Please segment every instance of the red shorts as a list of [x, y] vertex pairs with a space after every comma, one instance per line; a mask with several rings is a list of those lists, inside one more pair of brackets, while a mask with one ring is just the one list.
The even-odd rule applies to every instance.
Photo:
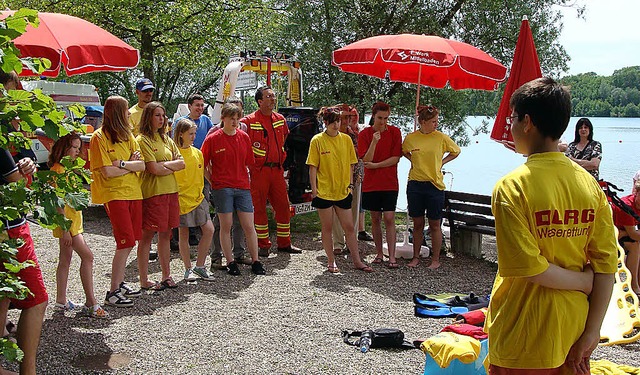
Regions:
[[142, 235], [142, 200], [114, 200], [103, 204], [111, 221], [113, 234], [116, 241], [116, 249], [132, 248], [136, 245], [136, 241], [141, 239]]
[[490, 365], [489, 370], [489, 375], [559, 375], [563, 374], [564, 366], [558, 368], [548, 369], [511, 369], [497, 366], [493, 365]]
[[179, 226], [180, 220], [180, 211], [178, 193], [173, 193], [171, 194], [163, 194], [144, 199], [142, 204], [143, 220], [142, 226], [144, 230], [159, 232], [166, 232]]
[[[30, 232], [29, 224], [25, 223], [17, 227], [12, 228], [7, 231], [9, 237], [13, 239], [21, 238], [25, 243], [18, 249], [17, 258], [17, 262], [23, 262], [29, 260], [33, 261], [35, 265], [21, 270], [17, 273], [18, 278], [28, 287], [31, 293], [23, 300], [10, 299], [12, 306], [19, 309], [29, 309], [42, 303], [48, 301], [48, 296], [43, 279], [41, 270], [35, 253], [34, 244]], [[0, 266], [0, 267], [5, 272], [4, 266]]]

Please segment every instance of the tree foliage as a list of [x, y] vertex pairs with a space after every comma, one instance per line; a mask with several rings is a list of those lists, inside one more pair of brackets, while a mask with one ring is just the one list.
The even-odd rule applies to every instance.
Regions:
[[[9, 239], [6, 232], [5, 222], [35, 211], [34, 217], [47, 227], [60, 226], [68, 230], [71, 222], [57, 211], [67, 203], [79, 209], [85, 207], [88, 200], [87, 191], [82, 188], [79, 175], [73, 172], [78, 171], [86, 177], [88, 173], [81, 171], [81, 164], [66, 161], [68, 169], [65, 178], [66, 182], [53, 186], [54, 172], [47, 171], [37, 172], [33, 183], [27, 188], [27, 182], [23, 180], [0, 186], [0, 236], [3, 240], [0, 244], [0, 260], [5, 268], [0, 271], [0, 299], [12, 298], [17, 299], [25, 299], [30, 292], [16, 274], [23, 268], [33, 266], [29, 261], [20, 263], [15, 258], [22, 241]], [[38, 128], [43, 129], [49, 137], [55, 139], [72, 131], [80, 131], [79, 125], [64, 118], [64, 112], [57, 110], [54, 101], [39, 90], [31, 92], [20, 90], [7, 90], [0, 84], [0, 148], [11, 150], [30, 147], [30, 140], [25, 136], [25, 132], [31, 132]], [[27, 25], [38, 26], [37, 11], [22, 9], [0, 22], [0, 65], [5, 72], [21, 71], [24, 66], [39, 74], [51, 63], [46, 60], [20, 58], [12, 41], [26, 30]], [[0, 349], [7, 360], [21, 360], [22, 354], [16, 344], [4, 338], [0, 338]]]

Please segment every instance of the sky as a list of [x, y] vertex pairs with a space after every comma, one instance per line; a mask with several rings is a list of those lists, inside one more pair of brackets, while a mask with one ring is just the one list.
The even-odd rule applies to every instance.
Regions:
[[575, 3], [579, 5], [586, 5], [585, 19], [578, 19], [576, 9], [562, 7], [558, 7], [563, 14], [563, 21], [564, 27], [559, 41], [572, 59], [568, 62], [569, 70], [567, 74], [572, 75], [581, 73], [594, 72], [599, 75], [608, 76], [616, 70], [624, 67], [640, 65], [640, 32], [638, 32], [638, 25], [640, 17], [640, 0], [576, 0]]

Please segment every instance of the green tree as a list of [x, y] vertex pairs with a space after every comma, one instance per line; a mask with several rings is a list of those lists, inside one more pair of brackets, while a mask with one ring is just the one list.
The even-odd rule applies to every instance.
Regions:
[[640, 116], [640, 112], [639, 107], [632, 103], [628, 103], [624, 108], [623, 113], [624, 117], [636, 117]]
[[[68, 168], [65, 181], [57, 184], [53, 184], [53, 171], [37, 172], [33, 184], [28, 188], [24, 180], [0, 186], [0, 231], [2, 235], [0, 246], [0, 260], [5, 268], [0, 273], [0, 299], [12, 298], [23, 299], [30, 293], [16, 274], [23, 268], [33, 266], [30, 262], [19, 263], [16, 259], [17, 249], [22, 245], [21, 241], [8, 239], [4, 225], [6, 221], [18, 218], [29, 212], [34, 212], [34, 217], [42, 224], [50, 228], [58, 226], [68, 229], [71, 223], [56, 211], [66, 204], [78, 209], [85, 207], [88, 202], [87, 192], [82, 187], [79, 176], [75, 172], [88, 176], [86, 172], [81, 171], [80, 163], [65, 162]], [[72, 131], [79, 130], [79, 125], [64, 119], [65, 113], [57, 110], [54, 101], [40, 91], [7, 90], [0, 84], [0, 148], [13, 150], [30, 147], [30, 142], [22, 132], [32, 132], [37, 128], [42, 128], [50, 138], [55, 139]], [[38, 26], [37, 11], [22, 9], [0, 22], [0, 65], [5, 72], [21, 72], [24, 66], [38, 73], [50, 66], [50, 62], [46, 60], [20, 58], [19, 53], [13, 44], [13, 40], [25, 32], [27, 25]], [[14, 343], [4, 338], [0, 338], [0, 348], [4, 357], [10, 361], [21, 360], [23, 354]]]
[[[566, 69], [567, 52], [557, 43], [560, 27], [560, 14], [552, 8], [552, 4], [564, 4], [566, 1], [532, 2], [500, 2], [489, 0], [470, 1], [466, 0], [446, 1], [382, 0], [281, 0], [281, 4], [286, 10], [287, 17], [280, 33], [274, 36], [273, 44], [283, 50], [297, 54], [303, 64], [306, 90], [305, 105], [318, 106], [341, 102], [355, 104], [361, 112], [368, 111], [374, 100], [381, 99], [391, 103], [395, 114], [411, 115], [414, 111], [416, 86], [392, 82], [341, 72], [331, 65], [331, 52], [351, 42], [375, 35], [404, 33], [431, 34], [454, 38], [469, 43], [486, 51], [506, 65], [510, 65], [517, 38], [522, 15], [529, 16], [544, 71], [548, 73], [559, 72]], [[436, 90], [422, 88], [421, 102], [434, 104], [441, 108], [444, 117], [443, 126], [450, 134], [460, 134], [461, 121], [465, 114], [465, 106], [460, 104], [469, 98], [464, 92], [452, 92], [448, 89]], [[300, 30], [307, 31], [301, 35]]]
[[636, 88], [640, 87], [640, 66], [633, 66], [624, 68], [614, 71], [612, 78], [613, 86], [621, 88]]

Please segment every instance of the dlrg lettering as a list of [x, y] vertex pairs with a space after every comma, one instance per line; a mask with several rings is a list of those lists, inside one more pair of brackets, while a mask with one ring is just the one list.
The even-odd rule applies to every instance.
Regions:
[[544, 210], [535, 212], [536, 226], [559, 225], [582, 224], [594, 222], [595, 216], [595, 210], [591, 209], [575, 210], [572, 209], [566, 210], [562, 214], [557, 210]]

